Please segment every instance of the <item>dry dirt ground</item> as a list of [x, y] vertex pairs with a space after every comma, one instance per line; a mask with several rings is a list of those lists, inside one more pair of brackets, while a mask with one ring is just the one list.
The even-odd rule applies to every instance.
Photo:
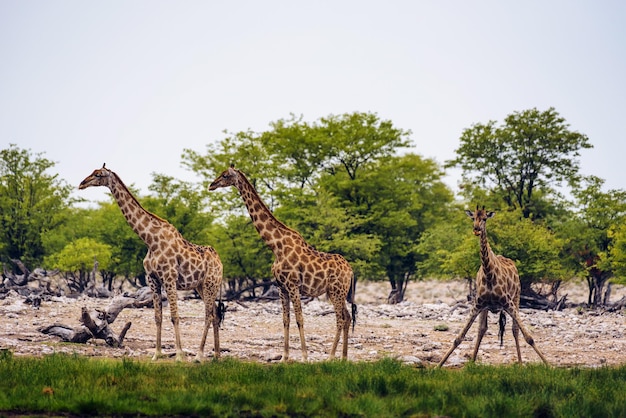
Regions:
[[[458, 305], [467, 293], [464, 283], [455, 281], [443, 282], [410, 282], [403, 304], [386, 305], [389, 283], [359, 283], [357, 291], [358, 316], [355, 331], [349, 336], [349, 360], [354, 361], [373, 361], [387, 357], [397, 358], [407, 363], [428, 366], [437, 364], [467, 320], [468, 306]], [[37, 328], [58, 323], [78, 327], [82, 307], [105, 309], [111, 300], [82, 297], [77, 300], [63, 297], [43, 302], [38, 309], [26, 304], [23, 297], [13, 294], [0, 301], [0, 349], [8, 349], [16, 355], [39, 356], [56, 352], [73, 353], [96, 357], [150, 359], [154, 351], [155, 337], [153, 308], [125, 309], [111, 326], [118, 333], [126, 322], [132, 322], [122, 348], [110, 348], [101, 340], [91, 340], [85, 344], [62, 343], [58, 337], [41, 334]], [[572, 307], [561, 311], [522, 310], [521, 316], [525, 325], [532, 333], [538, 346], [552, 365], [595, 367], [606, 365], [621, 365], [626, 363], [626, 316], [624, 312], [609, 313]], [[281, 306], [278, 301], [237, 303], [228, 301], [225, 321], [220, 331], [222, 356], [261, 362], [279, 361], [283, 347], [283, 336]], [[330, 304], [323, 297], [304, 305], [304, 326], [310, 361], [322, 361], [328, 358], [335, 330], [335, 318]], [[515, 345], [510, 330], [511, 320], [509, 319], [503, 347], [499, 345], [497, 334], [497, 315], [489, 314], [489, 329], [481, 345], [477, 362], [492, 364], [509, 364], [516, 362]], [[203, 306], [201, 301], [193, 299], [179, 301], [183, 346], [190, 362], [199, 343], [203, 321]], [[475, 322], [464, 341], [451, 356], [446, 365], [459, 366], [466, 362], [472, 351], [477, 329]], [[585, 284], [565, 284], [559, 295], [568, 294], [568, 302], [580, 303], [586, 300], [587, 291]], [[163, 340], [165, 353], [174, 354], [173, 328], [167, 305], [164, 309]], [[301, 362], [300, 341], [292, 312], [290, 340], [290, 359]], [[539, 358], [519, 335], [524, 362], [540, 362]], [[626, 295], [626, 286], [614, 286], [611, 298], [615, 301]], [[204, 357], [209, 360], [213, 354], [213, 339], [210, 331]], [[437, 331], [443, 325], [447, 325], [447, 330]]]

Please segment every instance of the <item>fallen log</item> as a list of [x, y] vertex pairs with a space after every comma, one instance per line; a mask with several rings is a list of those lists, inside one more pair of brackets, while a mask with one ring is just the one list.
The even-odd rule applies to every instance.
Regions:
[[626, 308], [626, 295], [619, 300], [613, 303], [607, 304], [605, 308], [606, 312], [616, 312]]
[[67, 342], [78, 343], [85, 343], [92, 338], [93, 338], [93, 334], [85, 327], [80, 327], [76, 328], [61, 324], [55, 324], [39, 328], [38, 331], [45, 334], [52, 335], [60, 337], [63, 341]]
[[101, 339], [105, 341], [107, 345], [115, 348], [122, 347], [125, 336], [133, 323], [129, 322], [126, 323], [118, 335], [113, 331], [109, 325], [113, 323], [121, 311], [126, 307], [133, 306], [135, 299], [124, 297], [119, 297], [112, 300], [110, 305], [104, 310], [95, 309], [90, 311], [85, 307], [82, 308], [80, 320], [81, 325], [77, 327], [73, 327], [61, 324], [55, 324], [37, 329], [43, 333], [60, 337], [63, 341], [77, 343], [85, 343], [91, 339]]
[[520, 307], [522, 308], [542, 310], [548, 311], [549, 310], [555, 310], [560, 311], [565, 307], [566, 295], [555, 301], [553, 301], [543, 295], [535, 294], [532, 295], [522, 294], [520, 298]]

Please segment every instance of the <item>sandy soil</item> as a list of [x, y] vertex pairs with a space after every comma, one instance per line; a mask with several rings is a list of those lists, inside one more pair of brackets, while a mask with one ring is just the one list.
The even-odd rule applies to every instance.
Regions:
[[[457, 303], [465, 299], [466, 287], [462, 282], [444, 282], [424, 281], [409, 284], [404, 302], [396, 305], [385, 304], [389, 288], [388, 283], [360, 283], [357, 292], [358, 315], [356, 329], [349, 337], [349, 360], [354, 361], [372, 361], [387, 357], [398, 358], [407, 363], [427, 366], [436, 364], [451, 345], [453, 340], [467, 320], [468, 308]], [[71, 344], [60, 342], [60, 338], [41, 334], [37, 328], [55, 323], [78, 326], [82, 306], [105, 308], [111, 300], [82, 297], [78, 299], [60, 298], [43, 302], [37, 310], [25, 302], [23, 297], [14, 294], [0, 301], [0, 349], [9, 349], [16, 355], [42, 355], [57, 352], [75, 353], [97, 357], [150, 359], [154, 351], [155, 335], [154, 317], [152, 308], [124, 309], [112, 327], [118, 332], [128, 320], [132, 322], [122, 348], [111, 349], [101, 340], [92, 340], [85, 344]], [[551, 364], [559, 366], [585, 366], [618, 365], [626, 363], [626, 316], [624, 312], [612, 313], [593, 311], [573, 307], [558, 312], [552, 311], [522, 310], [521, 315], [525, 325], [532, 333], [537, 344]], [[226, 319], [220, 331], [222, 356], [261, 362], [280, 361], [283, 348], [283, 336], [281, 306], [277, 301], [264, 302], [227, 303]], [[327, 360], [335, 331], [335, 317], [330, 304], [323, 298], [309, 302], [304, 307], [305, 334], [310, 361]], [[478, 362], [492, 364], [510, 364], [517, 360], [509, 320], [503, 348], [499, 344], [497, 333], [497, 315], [489, 314], [489, 331], [481, 343]], [[181, 300], [179, 306], [183, 346], [191, 362], [199, 343], [203, 321], [203, 306], [200, 300]], [[475, 323], [464, 341], [451, 356], [446, 365], [457, 366], [466, 362], [472, 351], [477, 328]], [[164, 308], [163, 351], [173, 355], [174, 349], [173, 327], [169, 319], [169, 307]], [[578, 303], [586, 299], [587, 292], [585, 284], [566, 284], [560, 294], [568, 294], [568, 301]], [[297, 328], [292, 313], [290, 341], [290, 358], [296, 362], [302, 359]], [[539, 357], [520, 336], [522, 356], [525, 362], [540, 362]], [[626, 286], [614, 286], [612, 300], [617, 300], [626, 295]], [[210, 332], [205, 353], [206, 360], [213, 356], [213, 340]], [[443, 326], [448, 330], [436, 331]]]

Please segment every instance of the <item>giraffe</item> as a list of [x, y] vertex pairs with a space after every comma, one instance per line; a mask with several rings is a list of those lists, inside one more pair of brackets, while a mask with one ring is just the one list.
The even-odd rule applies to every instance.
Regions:
[[478, 271], [476, 279], [476, 295], [474, 303], [470, 312], [470, 316], [465, 326], [454, 341], [452, 346], [439, 363], [438, 367], [442, 366], [453, 352], [460, 344], [476, 318], [480, 315], [478, 333], [471, 360], [475, 362], [481, 341], [487, 329], [487, 315], [489, 311], [496, 313], [500, 312], [500, 331], [501, 345], [505, 321], [504, 312], [513, 318], [512, 330], [516, 346], [518, 362], [523, 363], [517, 334], [521, 330], [526, 342], [532, 347], [546, 365], [550, 364], [535, 344], [533, 337], [524, 327], [519, 316], [519, 308], [521, 289], [521, 285], [517, 269], [514, 262], [510, 259], [503, 256], [494, 254], [487, 240], [486, 221], [495, 215], [495, 212], [486, 212], [484, 206], [480, 210], [477, 205], [475, 213], [466, 209], [466, 214], [473, 220], [473, 234], [480, 237], [480, 244], [481, 266]]
[[144, 209], [128, 189], [117, 174], [106, 168], [104, 163], [102, 169], [97, 169], [80, 183], [79, 190], [95, 186], [105, 186], [111, 191], [130, 227], [144, 242], [148, 248], [143, 264], [153, 294], [156, 328], [156, 347], [153, 360], [162, 357], [161, 344], [162, 309], [161, 291], [164, 286], [171, 313], [171, 318], [175, 333], [176, 361], [182, 361], [185, 355], [181, 345], [177, 299], [177, 290], [197, 290], [205, 305], [205, 321], [203, 333], [195, 361], [200, 361], [203, 355], [207, 334], [212, 322], [214, 337], [214, 358], [219, 358], [220, 351], [219, 342], [219, 324], [223, 316], [223, 305], [215, 306], [215, 302], [222, 280], [223, 267], [218, 254], [212, 247], [193, 244], [186, 240], [175, 227], [165, 220]]
[[[303, 360], [307, 361], [307, 351], [304, 333], [301, 300], [302, 296], [316, 297], [326, 293], [334, 307], [336, 318], [336, 331], [329, 359], [334, 359], [341, 333], [343, 336], [342, 359], [347, 359], [348, 348], [347, 343], [350, 323], [356, 319], [357, 306], [354, 302], [354, 276], [350, 264], [340, 254], [331, 254], [318, 251], [306, 242], [300, 234], [277, 220], [262, 200], [253, 186], [242, 172], [232, 165], [210, 184], [209, 190], [232, 186], [238, 189], [255, 227], [263, 240], [273, 252], [275, 258], [271, 270], [277, 284], [282, 305], [284, 332], [284, 347], [283, 362], [289, 359], [290, 302], [293, 302], [294, 311], [299, 332]], [[346, 306], [346, 299], [352, 304], [352, 318]]]

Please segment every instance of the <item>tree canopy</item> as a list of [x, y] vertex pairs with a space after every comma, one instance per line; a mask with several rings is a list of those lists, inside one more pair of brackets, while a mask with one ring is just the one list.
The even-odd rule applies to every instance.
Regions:
[[19, 259], [28, 265], [41, 263], [45, 254], [41, 234], [57, 227], [62, 223], [65, 210], [69, 204], [70, 187], [55, 174], [50, 173], [55, 164], [41, 153], [33, 155], [31, 151], [18, 148], [14, 143], [8, 148], [0, 151], [0, 260], [5, 262], [11, 259]]
[[[480, 262], [477, 241], [463, 211], [478, 204], [498, 213], [489, 224], [489, 238], [495, 251], [516, 261], [525, 290], [537, 281], [561, 281], [577, 276], [585, 278], [590, 286], [589, 304], [600, 304], [604, 285], [610, 280], [626, 280], [626, 261], [626, 191], [605, 189], [603, 179], [579, 174], [580, 151], [593, 147], [586, 135], [572, 130], [554, 108], [543, 111], [532, 109], [512, 113], [501, 122], [476, 123], [462, 132], [455, 157], [442, 166], [434, 160], [408, 151], [411, 133], [372, 113], [357, 112], [325, 117], [312, 122], [293, 116], [270, 123], [267, 131], [224, 132], [224, 137], [208, 144], [204, 153], [187, 149], [182, 154], [182, 164], [197, 174], [197, 183], [185, 183], [163, 173], [154, 173], [149, 195], [136, 197], [145, 208], [171, 222], [190, 242], [215, 246], [222, 260], [229, 293], [234, 296], [247, 289], [254, 295], [258, 286], [265, 292], [271, 281], [272, 253], [259, 237], [236, 190], [208, 192], [208, 184], [232, 163], [243, 171], [277, 218], [298, 231], [318, 250], [343, 254], [350, 262], [358, 278], [389, 281], [399, 301], [410, 278], [474, 278]], [[88, 209], [74, 207], [68, 197], [71, 188], [51, 172], [55, 164], [39, 154], [11, 145], [0, 153], [0, 260], [20, 259], [27, 264], [53, 263], [81, 280], [93, 258], [76, 267], [67, 251], [98, 252], [99, 272], [110, 288], [114, 277], [122, 277], [139, 285], [144, 284], [142, 260], [147, 248], [128, 226], [113, 198]], [[457, 197], [444, 182], [445, 167], [461, 167], [463, 182]]]
[[553, 193], [564, 183], [573, 186], [579, 179], [579, 162], [580, 150], [592, 147], [586, 135], [571, 130], [565, 120], [552, 107], [545, 111], [540, 111], [535, 108], [507, 115], [503, 124], [498, 126], [494, 120], [484, 123], [477, 123], [462, 132], [456, 158], [446, 162], [446, 167], [460, 167], [463, 171], [463, 178], [466, 183], [497, 191], [508, 207], [522, 209], [525, 217], [529, 217], [536, 190]]

